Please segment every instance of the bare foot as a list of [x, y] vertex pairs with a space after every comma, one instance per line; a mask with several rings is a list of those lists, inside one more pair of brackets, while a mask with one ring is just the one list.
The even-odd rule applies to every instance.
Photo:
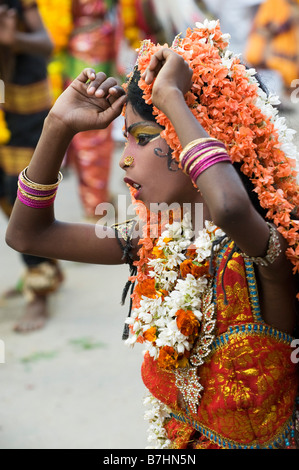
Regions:
[[34, 330], [41, 329], [45, 324], [49, 316], [47, 306], [47, 296], [36, 296], [33, 300], [29, 302], [26, 306], [24, 314], [15, 326], [14, 329], [16, 332], [23, 333], [29, 332]]

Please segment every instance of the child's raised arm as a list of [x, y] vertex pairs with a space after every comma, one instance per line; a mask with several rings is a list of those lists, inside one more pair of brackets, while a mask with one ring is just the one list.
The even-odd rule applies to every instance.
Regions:
[[118, 86], [115, 78], [108, 78], [102, 73], [97, 74], [91, 69], [85, 69], [72, 83], [58, 99], [46, 119], [41, 137], [29, 166], [25, 174], [29, 182], [23, 180], [19, 189], [19, 201], [17, 198], [9, 223], [6, 236], [7, 244], [18, 251], [39, 256], [93, 263], [113, 264], [122, 263], [122, 253], [117, 241], [108, 230], [97, 228], [97, 235], [94, 225], [82, 224], [70, 224], [57, 221], [54, 214], [54, 206], [41, 201], [41, 196], [52, 198], [51, 185], [55, 185], [63, 158], [72, 138], [76, 133], [88, 130], [105, 128], [121, 113], [126, 97], [122, 88]]

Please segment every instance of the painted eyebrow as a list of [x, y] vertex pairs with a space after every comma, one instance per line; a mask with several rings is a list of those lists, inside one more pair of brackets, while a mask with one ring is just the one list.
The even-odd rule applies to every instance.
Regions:
[[129, 133], [135, 128], [138, 127], [142, 126], [147, 127], [156, 127], [157, 129], [157, 134], [161, 132], [162, 130], [162, 129], [159, 125], [154, 123], [152, 124], [147, 121], [143, 121], [135, 123], [130, 126], [129, 127], [126, 132]]

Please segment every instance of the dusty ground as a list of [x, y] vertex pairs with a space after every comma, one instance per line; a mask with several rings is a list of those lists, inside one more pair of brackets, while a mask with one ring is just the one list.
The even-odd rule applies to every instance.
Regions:
[[[123, 324], [129, 307], [120, 305], [121, 294], [128, 275], [127, 266], [108, 267], [62, 262], [66, 278], [63, 288], [51, 298], [51, 319], [43, 330], [22, 335], [13, 332], [13, 326], [22, 313], [22, 299], [0, 300], [0, 338], [5, 344], [5, 363], [0, 365], [0, 449], [138, 449], [147, 446], [143, 402], [144, 390], [140, 375], [140, 368], [142, 360], [141, 349], [131, 350], [121, 340]], [[17, 277], [23, 270], [19, 255], [6, 246], [4, 239], [6, 220], [0, 214], [0, 260], [1, 293], [13, 286]], [[83, 218], [76, 191], [76, 180], [72, 173], [65, 177], [57, 198], [57, 217], [73, 222]], [[126, 190], [123, 185], [121, 171], [117, 169], [118, 152], [116, 152], [114, 170], [112, 177], [112, 187]]]

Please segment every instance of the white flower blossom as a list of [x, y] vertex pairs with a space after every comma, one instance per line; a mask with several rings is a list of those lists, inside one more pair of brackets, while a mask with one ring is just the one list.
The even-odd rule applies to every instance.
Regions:
[[149, 355], [155, 359], [157, 359], [159, 354], [159, 349], [156, 347], [151, 343], [148, 346], [148, 351]]
[[199, 321], [202, 319], [202, 312], [199, 310], [194, 309], [193, 312], [195, 316], [196, 316]]
[[133, 335], [135, 336], [130, 336], [129, 338], [125, 340], [125, 344], [128, 346], [133, 347], [137, 340], [137, 336]]
[[138, 332], [141, 328], [141, 322], [139, 321], [135, 321], [133, 324], [133, 330], [134, 332]]
[[150, 276], [153, 277], [155, 277], [155, 273], [160, 274], [163, 272], [165, 263], [163, 259], [153, 259], [148, 261], [148, 266], [153, 268], [153, 271], [150, 272]]
[[204, 29], [213, 30], [217, 27], [218, 23], [218, 21], [214, 20], [209, 20], [206, 18], [203, 23], [197, 22], [195, 24], [196, 28], [200, 29]]
[[228, 33], [223, 33], [221, 37], [223, 41], [225, 41], [229, 43], [230, 39], [231, 39], [231, 35]]
[[179, 253], [175, 254], [173, 254], [169, 255], [169, 256], [166, 263], [165, 264], [166, 267], [171, 270], [176, 267], [180, 265], [180, 264], [184, 259], [184, 255], [182, 255]]
[[221, 59], [222, 65], [226, 67], [230, 72], [231, 68], [231, 67], [235, 59], [235, 58], [232, 52], [226, 50]]
[[271, 106], [275, 106], [280, 104], [281, 102], [278, 96], [274, 94], [270, 93], [268, 97], [268, 101]]
[[140, 315], [140, 319], [142, 319], [147, 325], [148, 328], [153, 320], [153, 315], [150, 313], [142, 313], [142, 315]]
[[178, 274], [176, 271], [170, 270], [171, 271], [167, 271], [166, 276], [165, 274], [166, 278], [170, 281], [168, 282], [175, 282], [177, 280]]

